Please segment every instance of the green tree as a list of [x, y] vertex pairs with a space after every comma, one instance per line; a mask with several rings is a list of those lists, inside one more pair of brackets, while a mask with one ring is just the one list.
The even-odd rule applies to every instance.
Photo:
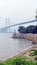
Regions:
[[33, 33], [37, 34], [37, 24], [33, 30]]
[[32, 33], [35, 27], [34, 25], [31, 25], [26, 28], [26, 33]]
[[20, 26], [18, 29], [18, 32], [21, 33], [32, 33], [35, 27], [34, 25], [31, 25], [25, 28], [24, 26]]
[[26, 30], [24, 26], [20, 26], [18, 30], [19, 33], [25, 33], [25, 29]]

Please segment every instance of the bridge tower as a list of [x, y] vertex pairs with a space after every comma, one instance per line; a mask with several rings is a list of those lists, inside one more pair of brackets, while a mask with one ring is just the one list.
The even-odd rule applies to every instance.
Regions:
[[[10, 18], [6, 18], [5, 26], [8, 27], [6, 26], [10, 26]], [[10, 32], [10, 27], [7, 29], [6, 27], [6, 32]]]
[[37, 8], [36, 10], [36, 14], [35, 18], [37, 19]]

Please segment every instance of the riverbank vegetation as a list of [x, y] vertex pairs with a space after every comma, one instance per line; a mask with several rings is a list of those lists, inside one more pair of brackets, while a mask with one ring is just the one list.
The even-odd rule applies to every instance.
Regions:
[[11, 59], [13, 58], [8, 59], [8, 60], [1, 62], [0, 61], [0, 65], [37, 65], [37, 62], [31, 61], [33, 60], [27, 61], [26, 59], [28, 58], [24, 56], [18, 56], [18, 57]]
[[37, 50], [33, 49], [34, 50], [30, 50], [30, 55], [33, 56], [37, 55]]
[[37, 25], [35, 26], [36, 25], [31, 25], [27, 27], [21, 26], [19, 26], [18, 31], [20, 33], [30, 33], [37, 34]]

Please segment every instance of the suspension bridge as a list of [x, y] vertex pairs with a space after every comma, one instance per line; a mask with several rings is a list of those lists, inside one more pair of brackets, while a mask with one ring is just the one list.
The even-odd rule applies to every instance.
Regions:
[[1, 28], [0, 27], [0, 32], [6, 32], [4, 33], [8, 32], [12, 32], [10, 30], [10, 28], [21, 25], [31, 23], [37, 22], [37, 19], [33, 20], [32, 20], [20, 23], [12, 25], [10, 25], [10, 22], [8, 26], [7, 27], [7, 23], [5, 27]]

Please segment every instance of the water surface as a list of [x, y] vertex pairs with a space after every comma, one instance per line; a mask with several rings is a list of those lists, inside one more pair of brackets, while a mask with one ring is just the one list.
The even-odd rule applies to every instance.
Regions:
[[18, 53], [19, 53], [25, 49], [31, 46], [32, 44], [32, 42], [25, 39], [17, 39], [11, 38], [12, 34], [11, 32], [11, 34], [7, 33], [0, 33], [0, 59], [7, 59], [9, 57], [16, 55]]

